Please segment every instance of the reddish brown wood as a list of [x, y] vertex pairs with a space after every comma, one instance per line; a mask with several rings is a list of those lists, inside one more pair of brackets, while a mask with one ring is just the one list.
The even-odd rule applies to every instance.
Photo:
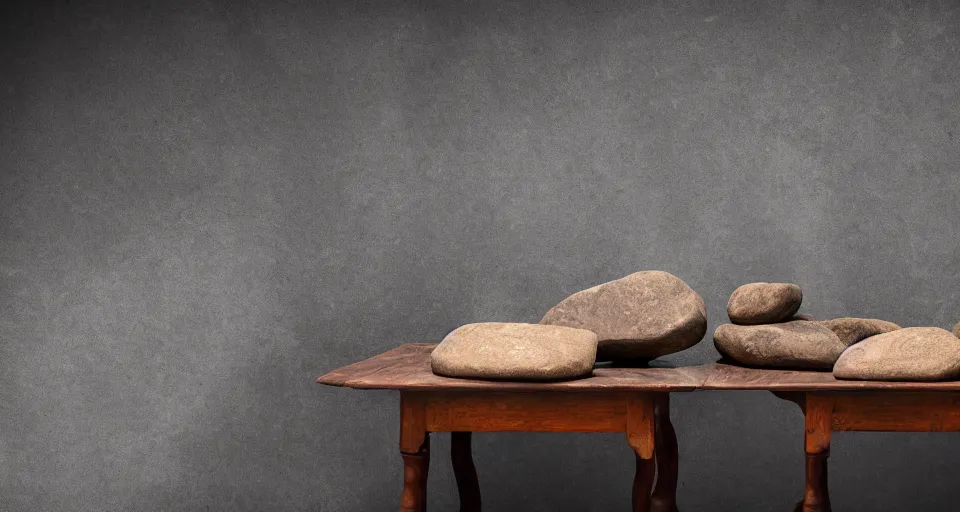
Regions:
[[828, 489], [828, 472], [827, 459], [829, 454], [825, 452], [826, 453], [806, 454], [806, 486], [803, 503], [803, 512], [830, 512], [831, 508]]
[[834, 394], [834, 409], [832, 419], [832, 430], [837, 431], [885, 431], [908, 432], [951, 432], [960, 431], [960, 392], [847, 392]]
[[676, 495], [678, 480], [678, 445], [675, 431], [670, 418], [670, 399], [669, 394], [663, 393], [655, 396], [655, 405], [656, 483], [654, 490], [651, 496], [651, 512], [677, 512]]
[[627, 402], [633, 395], [621, 392], [603, 393], [567, 393], [545, 392], [512, 393], [496, 391], [452, 391], [429, 393], [426, 398], [426, 428], [430, 431], [465, 431], [482, 432], [505, 431], [584, 432], [624, 432], [626, 423]]
[[429, 466], [429, 437], [425, 443], [417, 453], [401, 453], [404, 463], [404, 485], [400, 501], [401, 501], [400, 512], [426, 512], [426, 497]]
[[804, 496], [804, 512], [827, 512], [831, 510], [828, 490], [827, 467], [832, 431], [833, 398], [830, 394], [808, 393], [805, 399], [805, 430], [806, 480]]
[[415, 393], [401, 393], [401, 416], [400, 449], [404, 464], [404, 485], [401, 496], [400, 512], [426, 512], [426, 494], [429, 465], [429, 435], [426, 429], [425, 404], [425, 396]]
[[655, 426], [654, 399], [652, 394], [629, 393], [625, 397], [625, 423], [623, 429], [625, 431], [628, 443], [640, 458], [653, 460], [655, 449]]
[[429, 464], [429, 432], [452, 431], [451, 457], [461, 499], [461, 512], [478, 512], [481, 506], [479, 486], [470, 448], [471, 431], [619, 432], [623, 432], [638, 461], [633, 486], [633, 507], [635, 511], [650, 511], [650, 497], [656, 470], [656, 421], [655, 404], [661, 404], [660, 415], [670, 414], [664, 398], [652, 393], [611, 390], [590, 393], [569, 391], [508, 392], [491, 390], [419, 391], [401, 391], [400, 445], [404, 463], [404, 486], [401, 498], [401, 512], [424, 512], [426, 505], [426, 489]]
[[480, 390], [515, 391], [572, 391], [603, 392], [616, 390], [629, 391], [690, 391], [698, 387], [706, 378], [707, 367], [677, 368], [618, 368], [606, 367], [596, 368], [591, 377], [569, 381], [553, 382], [527, 382], [476, 380], [451, 378], [434, 375], [430, 367], [430, 354], [436, 345], [430, 344], [409, 344], [360, 362], [332, 371], [318, 379], [318, 383], [362, 389], [391, 389], [415, 391]]
[[481, 497], [477, 473], [472, 457], [471, 432], [452, 432], [451, 439], [451, 457], [454, 474], [458, 489], [460, 504], [460, 512], [481, 512]]
[[645, 458], [640, 456], [640, 454], [636, 454], [636, 471], [632, 491], [632, 507], [634, 512], [650, 512], [650, 495], [654, 481], [656, 469], [656, 463], [654, 458]]

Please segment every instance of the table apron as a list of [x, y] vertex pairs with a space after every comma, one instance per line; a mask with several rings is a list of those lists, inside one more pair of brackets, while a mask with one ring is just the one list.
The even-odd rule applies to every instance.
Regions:
[[831, 426], [833, 431], [885, 431], [908, 432], [951, 432], [960, 431], [960, 392], [947, 391], [929, 392], [884, 392], [852, 392], [830, 393], [833, 403]]
[[445, 391], [441, 392], [417, 392], [425, 410], [426, 430], [433, 432], [456, 431], [486, 432], [505, 431], [553, 432], [626, 432], [648, 430], [652, 424], [653, 397], [651, 393], [618, 391], [604, 392], [497, 392]]

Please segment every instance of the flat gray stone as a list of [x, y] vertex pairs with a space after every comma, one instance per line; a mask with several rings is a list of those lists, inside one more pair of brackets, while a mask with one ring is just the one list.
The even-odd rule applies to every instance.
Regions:
[[859, 342], [869, 337], [900, 329], [901, 327], [894, 323], [877, 319], [853, 318], [839, 318], [835, 319], [817, 322], [832, 330], [841, 340], [845, 346], [849, 346]]
[[705, 305], [701, 297], [678, 277], [664, 271], [643, 271], [575, 293], [562, 301], [547, 312], [540, 323], [586, 329], [596, 333], [599, 339], [598, 360], [639, 359], [651, 359], [686, 349], [701, 341], [707, 329], [707, 315]]
[[950, 332], [936, 327], [909, 327], [870, 337], [848, 348], [841, 356], [834, 367], [833, 374], [837, 379], [908, 381], [928, 381], [957, 380], [960, 376], [960, 340]]
[[834, 332], [816, 322], [802, 320], [773, 324], [747, 326], [749, 325], [724, 324], [718, 327], [714, 334], [714, 343], [720, 353], [739, 363], [750, 366], [784, 368], [811, 369], [830, 369], [846, 347]]
[[789, 321], [799, 310], [802, 300], [802, 291], [798, 285], [787, 283], [773, 283], [760, 282], [746, 284], [736, 289], [731, 295], [728, 302], [728, 315], [732, 323], [743, 325], [751, 325], [768, 324]]
[[956, 324], [958, 325], [955, 325], [952, 331], [953, 334], [959, 338], [960, 338], [960, 323]]
[[431, 366], [435, 374], [452, 377], [483, 379], [516, 380], [554, 380], [578, 378], [590, 375], [595, 362], [597, 343], [597, 334], [587, 330], [558, 326], [517, 323], [490, 322], [464, 325], [449, 333], [433, 351], [431, 357]]

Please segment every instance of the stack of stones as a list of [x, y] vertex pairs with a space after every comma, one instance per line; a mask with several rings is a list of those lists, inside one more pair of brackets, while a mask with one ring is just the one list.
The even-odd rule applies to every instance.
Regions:
[[740, 364], [749, 366], [793, 369], [832, 370], [835, 377], [843, 379], [884, 380], [914, 380], [918, 381], [951, 380], [960, 378], [960, 325], [951, 333], [943, 329], [932, 327], [902, 328], [896, 324], [879, 319], [845, 318], [817, 321], [806, 315], [797, 315], [802, 301], [802, 292], [798, 285], [786, 283], [750, 283], [735, 290], [728, 301], [728, 313], [732, 323], [719, 326], [714, 333], [715, 346], [722, 355]]
[[707, 331], [707, 315], [703, 299], [678, 277], [664, 271], [643, 271], [575, 293], [549, 310], [538, 324], [506, 323], [481, 323], [462, 326], [449, 333], [432, 353], [432, 370], [439, 375], [466, 378], [523, 380], [555, 380], [589, 376], [596, 361], [620, 360], [645, 361], [689, 348], [701, 340]]

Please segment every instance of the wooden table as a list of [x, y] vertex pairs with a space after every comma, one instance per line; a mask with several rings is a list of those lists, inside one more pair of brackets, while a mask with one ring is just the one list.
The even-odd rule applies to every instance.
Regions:
[[828, 491], [827, 461], [833, 431], [941, 432], [946, 431], [960, 431], [960, 382], [893, 382], [836, 380], [830, 372], [796, 371], [746, 368], [719, 363], [700, 367], [708, 376], [699, 389], [716, 390], [768, 390], [778, 397], [798, 404], [805, 415], [805, 428], [806, 478], [803, 499], [794, 510], [806, 512], [829, 512], [831, 508]]
[[434, 432], [452, 432], [451, 456], [462, 512], [477, 512], [482, 506], [477, 474], [472, 458], [471, 433], [501, 431], [584, 432], [624, 432], [636, 458], [636, 470], [632, 491], [633, 511], [675, 512], [678, 460], [676, 435], [669, 418], [669, 392], [695, 390], [707, 379], [703, 368], [596, 368], [592, 377], [573, 381], [544, 383], [500, 382], [447, 378], [434, 375], [430, 369], [429, 355], [435, 344], [407, 344], [367, 360], [332, 371], [317, 380], [323, 384], [361, 389], [400, 390], [400, 451], [403, 461], [404, 483], [399, 511], [404, 512], [425, 512], [430, 436]]

